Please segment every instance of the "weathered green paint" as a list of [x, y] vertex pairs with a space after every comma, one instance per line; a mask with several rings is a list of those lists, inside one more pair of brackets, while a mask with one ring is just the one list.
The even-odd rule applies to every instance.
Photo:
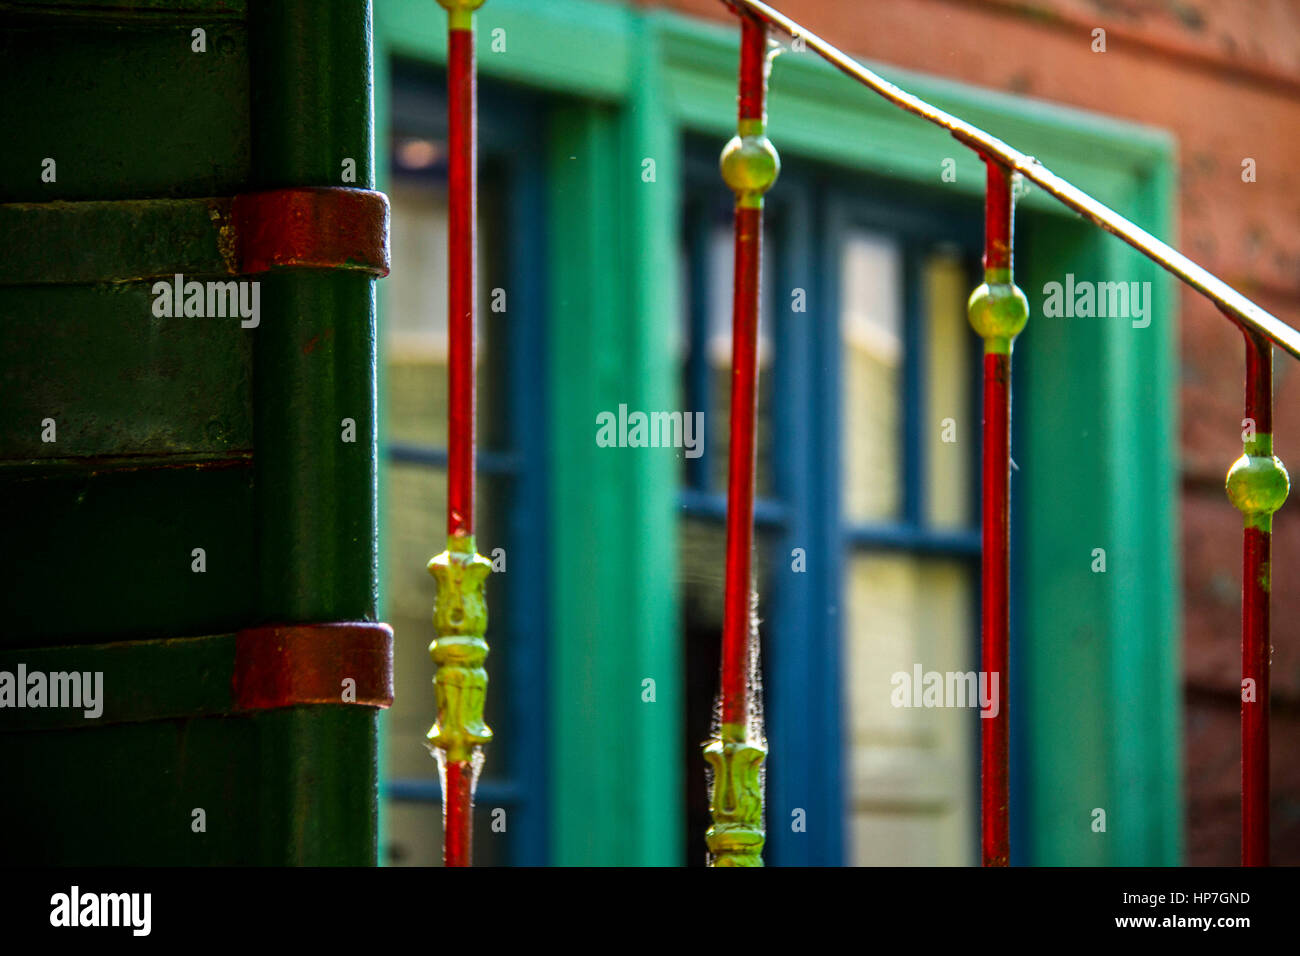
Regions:
[[[202, 198], [87, 202], [12, 203], [0, 205], [0, 243], [7, 253], [0, 263], [0, 285], [120, 282], [125, 278], [171, 277], [178, 272], [193, 277], [226, 275], [235, 271], [233, 234], [228, 230], [230, 204], [227, 198]], [[107, 234], [118, 238], [113, 244], [102, 241]], [[28, 241], [33, 234], [43, 237], [39, 244]]]
[[[99, 729], [113, 724], [231, 714], [234, 709], [231, 683], [235, 658], [235, 637], [234, 633], [189, 638], [120, 642], [83, 646], [30, 647], [22, 649], [0, 648], [0, 670], [16, 675], [18, 665], [25, 665], [27, 672], [68, 673], [78, 671], [102, 674], [102, 711], [97, 717], [86, 718], [84, 708], [0, 709], [0, 734], [9, 733], [75, 729]], [[187, 673], [188, 679], [180, 682], [174, 678], [177, 671]]]
[[[0, 385], [6, 397], [0, 420], [0, 462], [133, 455], [200, 455], [216, 458], [253, 450], [251, 357], [256, 330], [240, 329], [240, 319], [155, 318], [150, 281], [109, 284], [0, 286], [0, 354], [13, 357], [0, 368]], [[56, 442], [44, 442], [42, 422], [54, 418]], [[109, 246], [111, 231], [87, 236], [87, 241]]]

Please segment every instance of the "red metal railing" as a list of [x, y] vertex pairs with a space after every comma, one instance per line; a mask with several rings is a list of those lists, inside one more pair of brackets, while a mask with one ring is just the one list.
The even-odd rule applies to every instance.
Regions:
[[738, 106], [738, 132], [722, 152], [722, 175], [735, 194], [735, 245], [730, 439], [721, 675], [721, 723], [716, 737], [705, 744], [705, 756], [713, 768], [712, 825], [706, 838], [714, 865], [759, 865], [763, 843], [760, 767], [767, 753], [751, 698], [752, 670], [757, 667], [757, 645], [752, 626], [752, 569], [759, 300], [764, 195], [779, 173], [779, 160], [765, 136], [765, 97], [768, 66], [766, 28], [754, 18], [742, 19]]
[[[1012, 343], [1028, 319], [1028, 305], [1012, 276], [1014, 175], [1024, 176], [1048, 194], [1138, 250], [1216, 304], [1246, 334], [1247, 350], [1245, 454], [1228, 471], [1228, 497], [1244, 515], [1242, 630], [1242, 864], [1268, 865], [1268, 696], [1271, 517], [1288, 495], [1289, 477], [1272, 450], [1272, 349], [1275, 344], [1300, 359], [1300, 332], [1264, 310], [1183, 255], [1004, 142], [898, 88], [759, 0], [724, 0], [741, 20], [740, 135], [729, 143], [722, 156], [723, 177], [737, 194], [733, 377], [725, 616], [721, 675], [725, 744], [727, 720], [744, 716], [751, 658], [742, 652], [748, 639], [753, 508], [753, 336], [756, 320], [762, 194], [775, 178], [775, 153], [761, 123], [766, 81], [764, 48], [769, 27], [796, 38], [842, 72], [903, 109], [945, 129], [987, 163], [985, 281], [970, 297], [970, 321], [984, 341], [982, 500], [982, 668], [991, 680], [996, 675], [1001, 696], [998, 717], [981, 721], [981, 823], [983, 864], [994, 867], [1009, 864], [1008, 807], [1009, 488]], [[713, 800], [715, 830], [733, 820], [731, 776], [715, 777]], [[760, 157], [770, 153], [774, 165], [766, 181]], [[764, 839], [759, 828], [755, 858]]]
[[439, 720], [428, 734], [429, 744], [438, 760], [443, 791], [444, 863], [448, 866], [468, 866], [471, 862], [472, 807], [474, 787], [483, 758], [482, 747], [493, 735], [482, 719], [487, 682], [485, 667], [487, 611], [483, 588], [491, 564], [477, 553], [474, 535], [475, 421], [475, 326], [477, 173], [476, 168], [476, 69], [474, 43], [474, 12], [484, 0], [438, 0], [448, 13], [448, 238], [449, 256], [448, 323], [449, 328], [447, 550], [430, 561], [428, 567], [439, 583], [434, 612], [436, 638], [429, 648], [437, 669], [434, 678]]

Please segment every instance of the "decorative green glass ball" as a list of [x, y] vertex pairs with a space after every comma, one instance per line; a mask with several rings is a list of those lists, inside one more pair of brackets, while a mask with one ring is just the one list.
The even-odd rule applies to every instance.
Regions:
[[1226, 490], [1231, 503], [1245, 515], [1271, 514], [1277, 511], [1285, 501], [1289, 492], [1289, 476], [1281, 461], [1276, 456], [1256, 456], [1242, 455], [1230, 468], [1226, 481]]
[[974, 290], [968, 301], [968, 312], [969, 320], [976, 333], [986, 340], [1000, 340], [1008, 342], [1021, 332], [1027, 324], [1029, 309], [1027, 298], [1019, 288], [1010, 283], [984, 283]]
[[737, 195], [762, 195], [774, 184], [780, 171], [780, 161], [776, 149], [767, 137], [762, 135], [752, 136], [734, 136], [724, 147], [720, 160], [722, 178]]

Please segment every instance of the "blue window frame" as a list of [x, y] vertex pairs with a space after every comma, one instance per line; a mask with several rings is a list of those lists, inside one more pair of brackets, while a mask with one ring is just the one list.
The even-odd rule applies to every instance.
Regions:
[[[952, 561], [967, 568], [975, 597], [968, 661], [978, 668], [978, 519], [979, 349], [971, 347], [963, 371], [970, 420], [961, 423], [968, 484], [959, 520], [935, 526], [927, 484], [927, 429], [938, 427], [926, 405], [927, 338], [921, 270], [928, 254], [940, 248], [960, 264], [966, 291], [979, 281], [981, 210], [969, 199], [936, 203], [934, 194], [807, 163], [786, 160], [779, 186], [766, 197], [762, 333], [771, 357], [760, 370], [758, 495], [755, 508], [766, 724], [770, 750], [767, 771], [767, 860], [776, 865], [842, 865], [847, 858], [849, 797], [844, 603], [848, 564], [856, 554], [895, 553]], [[708, 823], [699, 742], [708, 733], [717, 681], [719, 615], [703, 614], [694, 593], [692, 547], [701, 547], [718, 562], [717, 580], [702, 583], [720, 589], [722, 525], [725, 514], [726, 402], [730, 399], [709, 361], [711, 329], [730, 322], [730, 287], [720, 290], [714, 259], [722, 236], [729, 256], [732, 202], [716, 171], [717, 143], [691, 138], [686, 144], [682, 253], [686, 279], [682, 357], [683, 408], [708, 411], [704, 455], [683, 465], [679, 502], [683, 523], [683, 610], [687, 666], [686, 781], [690, 811], [687, 860], [703, 863], [702, 834]], [[900, 252], [902, 364], [897, 381], [900, 500], [895, 514], [883, 519], [853, 520], [847, 517], [841, 468], [844, 380], [841, 328], [842, 249], [855, 230], [887, 236]], [[795, 548], [804, 550], [806, 572], [789, 573]], [[804, 810], [805, 829], [797, 834], [790, 826], [794, 810]], [[969, 791], [978, 809], [978, 772], [970, 776]], [[794, 290], [803, 290], [804, 312], [793, 311]]]
[[[544, 382], [544, 198], [540, 169], [530, 149], [540, 140], [540, 112], [528, 96], [483, 82], [480, 93], [479, 146], [480, 178], [480, 228], [485, 245], [479, 258], [480, 277], [478, 433], [478, 545], [483, 554], [504, 551], [505, 571], [489, 577], [489, 687], [486, 718], [496, 733], [476, 792], [475, 862], [542, 866], [548, 861], [546, 647], [547, 596]], [[391, 109], [394, 212], [402, 195], [441, 195], [445, 190], [446, 99], [442, 76], [423, 64], [393, 63]], [[391, 807], [426, 810], [429, 840], [439, 840], [441, 795], [434, 759], [427, 757], [427, 773], [389, 775], [381, 790]], [[431, 476], [444, 474], [448, 456], [443, 441], [402, 439], [384, 435], [381, 481], [397, 469], [419, 469]], [[432, 639], [432, 578], [417, 607], [385, 608], [389, 619], [424, 621], [423, 630], [397, 634], [400, 658], [404, 642], [426, 644]], [[445, 500], [433, 495], [417, 504], [437, 517], [425, 559], [442, 549]], [[431, 664], [425, 654], [423, 693], [410, 706], [423, 711], [427, 726], [435, 719]], [[385, 530], [403, 519], [393, 498], [384, 493]], [[445, 393], [421, 409], [432, 418], [445, 415]], [[395, 399], [397, 384], [381, 371], [384, 405]], [[414, 569], [388, 567], [385, 574], [424, 574], [422, 564]], [[407, 733], [399, 744], [409, 750], [416, 742]], [[385, 367], [395, 356], [381, 345]], [[430, 431], [445, 430], [444, 422], [430, 421]], [[390, 728], [387, 744], [390, 752], [397, 738]], [[429, 234], [428, 244], [435, 247], [441, 237]], [[396, 317], [381, 314], [381, 328]]]

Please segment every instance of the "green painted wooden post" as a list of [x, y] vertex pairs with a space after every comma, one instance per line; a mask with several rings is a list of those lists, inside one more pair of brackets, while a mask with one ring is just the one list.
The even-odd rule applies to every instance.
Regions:
[[[377, 567], [374, 390], [375, 358], [374, 279], [365, 273], [294, 270], [270, 273], [262, 279], [262, 302], [268, 318], [259, 330], [254, 361], [257, 395], [255, 433], [262, 571], [261, 611], [268, 620], [374, 620]], [[254, 6], [250, 16], [253, 73], [253, 175], [256, 186], [373, 186], [368, 0], [351, 0], [322, 8], [308, 0], [278, 0]], [[356, 421], [356, 443], [343, 443], [341, 435], [343, 418]], [[343, 178], [351, 160], [356, 180]]]
[[[374, 711], [368, 709], [307, 707], [216, 717], [212, 708], [166, 710], [179, 691], [200, 688], [228, 710], [234, 629], [261, 621], [374, 619], [373, 279], [329, 273], [261, 275], [261, 324], [253, 331], [196, 320], [158, 321], [151, 317], [151, 281], [129, 282], [173, 254], [194, 275], [216, 275], [202, 234], [186, 216], [209, 198], [272, 185], [369, 185], [369, 4], [259, 3], [251, 13], [241, 4], [201, 0], [191, 6], [210, 52], [195, 57], [186, 30], [105, 6], [69, 20], [35, 11], [1, 39], [6, 84], [15, 106], [11, 132], [27, 146], [0, 157], [0, 201], [102, 200], [82, 231], [39, 228], [36, 264], [63, 269], [61, 250], [90, 247], [87, 275], [41, 276], [60, 284], [0, 286], [5, 371], [43, 370], [22, 393], [31, 406], [0, 417], [4, 526], [25, 545], [0, 562], [11, 610], [5, 664], [59, 651], [67, 670], [93, 669], [106, 641], [122, 642], [131, 677], [104, 675], [110, 703], [130, 692], [131, 716], [37, 734], [5, 728], [4, 746], [19, 765], [56, 767], [49, 776], [28, 775], [0, 795], [3, 815], [28, 821], [4, 852], [23, 862], [98, 864], [367, 863], [375, 857]], [[33, 467], [25, 413], [44, 405], [59, 411], [61, 443], [38, 452], [47, 460]], [[45, 185], [29, 173], [51, 151], [59, 160], [57, 183]], [[208, 570], [191, 573], [191, 547], [205, 546]], [[358, 443], [339, 441], [344, 416], [357, 420]], [[344, 157], [356, 159], [356, 182], [341, 179]], [[190, 828], [196, 807], [207, 811], [207, 832]], [[89, 71], [102, 80], [89, 95], [78, 79]], [[84, 116], [85, 123], [53, 124], [50, 116]], [[103, 778], [118, 785], [87, 790], [85, 780]], [[78, 601], [67, 601], [68, 581], [78, 581]], [[161, 222], [166, 239], [146, 240]]]
[[[375, 620], [377, 579], [374, 277], [356, 272], [288, 270], [262, 277], [263, 321], [256, 340], [254, 367], [256, 499], [260, 573], [259, 614], [267, 622]], [[261, 189], [288, 186], [373, 186], [369, 0], [319, 5], [306, 0], [272, 0], [249, 9], [250, 52], [253, 72], [252, 147], [253, 182]], [[377, 714], [366, 708], [299, 707], [258, 716], [269, 750], [282, 749], [286, 776], [281, 786], [266, 789], [267, 810], [309, 828], [307, 836], [285, 829], [284, 860], [306, 864], [374, 861], [377, 851]], [[342, 441], [343, 419], [355, 421], [356, 442]], [[341, 738], [353, 742], [346, 752], [329, 742]]]

